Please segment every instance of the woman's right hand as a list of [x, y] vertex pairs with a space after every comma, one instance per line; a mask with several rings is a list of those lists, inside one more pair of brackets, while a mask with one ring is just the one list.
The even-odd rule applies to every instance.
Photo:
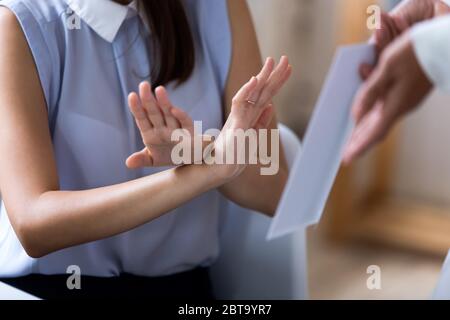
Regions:
[[221, 159], [226, 159], [226, 152], [231, 149], [235, 151], [236, 155], [233, 155], [234, 163], [217, 164], [211, 165], [214, 174], [223, 180], [228, 181], [233, 179], [240, 175], [244, 170], [248, 163], [237, 163], [236, 159], [239, 152], [246, 152], [249, 150], [257, 150], [259, 146], [256, 148], [251, 148], [245, 143], [240, 150], [235, 150], [238, 145], [234, 138], [237, 130], [246, 130], [250, 129], [259, 130], [268, 128], [272, 119], [274, 111], [273, 109], [272, 100], [288, 80], [292, 73], [292, 68], [287, 57], [283, 55], [277, 67], [272, 57], [267, 59], [261, 71], [256, 77], [252, 77], [239, 91], [233, 98], [231, 112], [220, 134], [214, 142], [213, 157]]

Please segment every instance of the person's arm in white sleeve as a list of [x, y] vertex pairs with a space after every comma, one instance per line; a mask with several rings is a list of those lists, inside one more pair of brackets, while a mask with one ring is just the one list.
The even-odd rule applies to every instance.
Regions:
[[425, 73], [433, 84], [436, 87], [450, 94], [450, 16], [444, 16], [439, 18], [418, 24], [411, 30], [411, 37], [415, 53], [418, 61]]

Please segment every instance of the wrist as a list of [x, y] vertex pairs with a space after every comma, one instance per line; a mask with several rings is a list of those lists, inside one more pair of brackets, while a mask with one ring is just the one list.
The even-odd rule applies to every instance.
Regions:
[[197, 165], [207, 181], [204, 182], [208, 185], [208, 189], [214, 189], [219, 188], [227, 184], [233, 180], [234, 176], [222, 168], [227, 165], [209, 164], [205, 164]]

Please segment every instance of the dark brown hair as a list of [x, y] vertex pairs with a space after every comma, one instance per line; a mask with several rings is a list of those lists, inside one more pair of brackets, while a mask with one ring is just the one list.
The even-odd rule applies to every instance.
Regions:
[[193, 38], [188, 20], [183, 3], [179, 0], [141, 0], [139, 4], [142, 4], [149, 20], [149, 25], [152, 31], [153, 47], [152, 65], [153, 65], [151, 72], [152, 84], [154, 88], [160, 85], [165, 85], [173, 80], [180, 84], [188, 80], [193, 71], [195, 64], [195, 50]]

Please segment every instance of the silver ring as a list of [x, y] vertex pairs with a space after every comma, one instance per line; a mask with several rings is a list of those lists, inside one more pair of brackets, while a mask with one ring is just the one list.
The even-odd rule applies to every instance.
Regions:
[[247, 104], [248, 103], [252, 105], [256, 105], [256, 102], [251, 100], [247, 100]]

